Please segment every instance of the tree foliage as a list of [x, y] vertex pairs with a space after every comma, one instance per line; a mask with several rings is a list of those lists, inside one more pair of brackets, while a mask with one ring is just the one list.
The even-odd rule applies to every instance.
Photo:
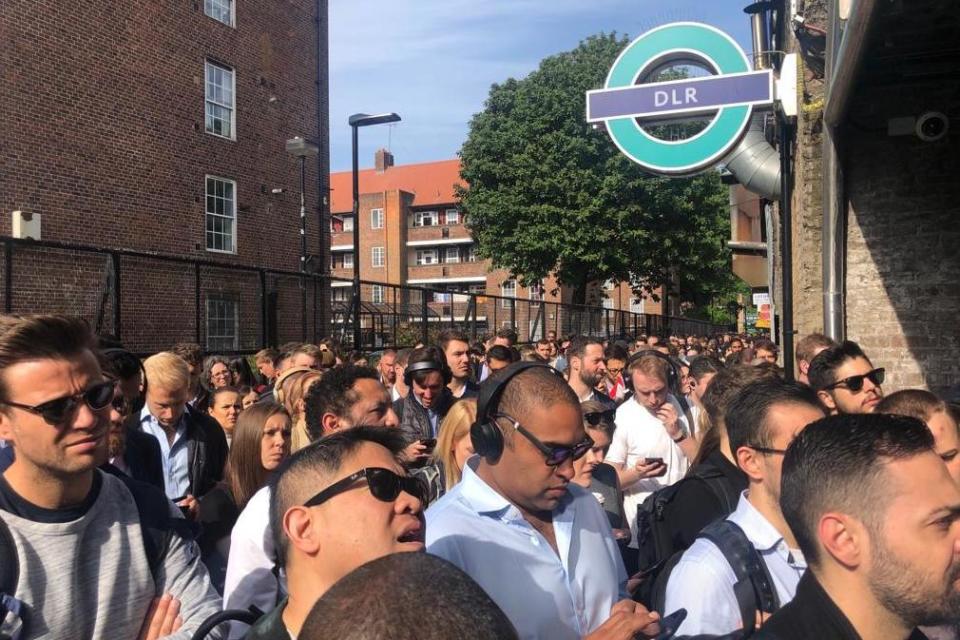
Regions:
[[538, 69], [522, 80], [511, 79], [492, 87], [483, 111], [472, 118], [468, 138], [460, 151], [463, 181], [469, 186], [458, 193], [481, 255], [528, 283], [555, 272], [560, 283], [574, 287], [576, 301], [582, 301], [588, 282], [612, 280], [630, 283], [636, 293], [648, 293], [669, 282], [678, 283], [681, 299], [702, 305], [731, 288], [734, 279], [730, 273], [728, 196], [715, 171], [687, 179], [672, 179], [649, 175], [620, 153], [607, 134], [585, 122], [585, 91], [602, 87], [608, 69], [629, 40], [613, 34], [600, 34], [584, 41], [574, 50], [543, 59]]

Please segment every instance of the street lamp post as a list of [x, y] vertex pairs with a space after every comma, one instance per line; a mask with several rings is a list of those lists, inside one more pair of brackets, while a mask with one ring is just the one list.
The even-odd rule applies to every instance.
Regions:
[[360, 300], [360, 231], [359, 208], [359, 179], [358, 156], [358, 131], [360, 127], [399, 122], [401, 119], [399, 115], [393, 112], [374, 115], [362, 113], [352, 114], [347, 120], [352, 129], [352, 185], [353, 207], [353, 250], [354, 254], [353, 269], [353, 316], [354, 320], [353, 335], [353, 348], [358, 351], [361, 347]]
[[307, 289], [306, 285], [307, 259], [306, 218], [305, 195], [305, 179], [306, 175], [305, 164], [306, 158], [318, 156], [319, 146], [311, 140], [299, 136], [286, 140], [286, 151], [299, 159], [300, 177], [299, 193], [300, 205], [300, 235], [301, 253], [300, 260], [301, 286], [302, 336], [302, 340], [306, 343], [307, 335]]

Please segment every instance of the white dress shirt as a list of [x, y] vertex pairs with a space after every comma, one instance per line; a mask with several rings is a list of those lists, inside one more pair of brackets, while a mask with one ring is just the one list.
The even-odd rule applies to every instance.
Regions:
[[[637, 508], [651, 493], [663, 487], [671, 485], [685, 476], [689, 463], [684, 453], [668, 434], [662, 422], [632, 396], [616, 410], [616, 429], [605, 461], [615, 466], [620, 465], [631, 468], [642, 458], [662, 458], [667, 467], [665, 475], [658, 477], [641, 479], [631, 485], [623, 486], [624, 506], [631, 530], [630, 548], [638, 548], [636, 526]], [[690, 431], [679, 405], [673, 395], [668, 395], [667, 401], [674, 405], [683, 431], [689, 435]]]
[[[727, 634], [742, 628], [740, 611], [733, 589], [736, 579], [734, 572], [720, 550], [711, 542], [705, 539], [697, 539], [685, 553], [670, 574], [667, 586], [664, 609], [668, 614], [681, 608], [687, 609], [687, 616], [677, 631], [677, 635], [716, 634]], [[745, 491], [740, 497], [737, 508], [727, 519], [739, 526], [762, 557], [773, 581], [781, 607], [793, 599], [798, 584], [807, 567], [801, 551], [789, 549], [782, 536], [748, 500]]]
[[[231, 541], [224, 586], [223, 609], [246, 609], [253, 604], [265, 613], [274, 609], [280, 599], [286, 595], [285, 579], [281, 572], [278, 594], [278, 582], [274, 572], [274, 561], [277, 552], [269, 524], [270, 487], [266, 486], [253, 495], [237, 519], [231, 534]], [[232, 624], [230, 638], [243, 638], [249, 629], [246, 624]]]
[[609, 618], [611, 607], [626, 594], [626, 573], [606, 515], [596, 499], [582, 487], [571, 483], [566, 496], [553, 512], [553, 525], [559, 555], [536, 529], [522, 517], [520, 511], [481, 479], [474, 470], [479, 460], [475, 455], [465, 466], [462, 481], [426, 511], [426, 540], [428, 552], [450, 561], [471, 576], [508, 616], [522, 639], [578, 640], [594, 630]]

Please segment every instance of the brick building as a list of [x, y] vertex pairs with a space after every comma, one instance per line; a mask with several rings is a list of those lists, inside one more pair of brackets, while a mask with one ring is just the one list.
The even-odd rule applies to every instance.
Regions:
[[[960, 383], [960, 332], [956, 320], [960, 310], [960, 186], [955, 176], [960, 168], [957, 119], [960, 108], [960, 56], [955, 43], [960, 34], [960, 17], [953, 2], [933, 0], [843, 2], [839, 0], [806, 0], [802, 3], [775, 3], [782, 17], [785, 6], [799, 7], [800, 13], [780, 22], [779, 41], [765, 48], [800, 53], [801, 94], [791, 157], [791, 221], [793, 306], [785, 311], [782, 298], [783, 256], [778, 249], [772, 257], [778, 313], [791, 313], [797, 337], [821, 330], [835, 338], [857, 340], [876, 365], [887, 368], [886, 392], [920, 386], [939, 392]], [[774, 215], [773, 247], [779, 247], [782, 228]]]
[[[120, 255], [113, 263], [109, 254], [19, 246], [11, 257], [13, 295], [4, 301], [9, 311], [67, 311], [95, 319], [102, 332], [117, 333], [134, 350], [153, 350], [183, 339], [197, 339], [214, 350], [239, 350], [301, 337], [301, 291], [298, 278], [222, 268], [218, 265], [297, 272], [300, 268], [299, 161], [285, 151], [284, 141], [297, 135], [317, 140], [320, 157], [307, 159], [306, 186], [308, 253], [324, 255], [319, 222], [329, 175], [327, 105], [327, 0], [268, 1], [204, 0], [182, 3], [88, 1], [80, 3], [8, 0], [0, 4], [0, 76], [4, 88], [0, 95], [0, 234], [10, 235], [15, 210], [28, 225], [39, 214], [42, 240], [208, 261], [204, 266]], [[306, 324], [316, 323], [311, 289]]]
[[[592, 317], [579, 317], [576, 311], [559, 304], [570, 305], [573, 292], [558, 285], [551, 276], [538, 285], [523, 286], [506, 271], [492, 268], [490, 260], [479, 260], [472, 237], [459, 210], [454, 186], [461, 183], [459, 159], [397, 166], [390, 151], [379, 150], [375, 156], [374, 168], [359, 171], [360, 256], [353, 247], [352, 173], [348, 171], [331, 174], [331, 190], [331, 297], [335, 308], [349, 308], [354, 260], [359, 260], [362, 285], [361, 298], [374, 315], [379, 304], [391, 312], [411, 308], [416, 313], [423, 302], [418, 292], [401, 290], [399, 286], [421, 287], [436, 290], [424, 294], [430, 317], [440, 323], [477, 322], [478, 332], [505, 327], [515, 327], [523, 341], [535, 340], [551, 329], [561, 334], [573, 331], [586, 331], [600, 324], [604, 310], [659, 314], [660, 304], [649, 300], [636, 300], [626, 285], [597, 285], [588, 292], [588, 303], [600, 308]], [[475, 310], [470, 308], [467, 293], [482, 294]]]

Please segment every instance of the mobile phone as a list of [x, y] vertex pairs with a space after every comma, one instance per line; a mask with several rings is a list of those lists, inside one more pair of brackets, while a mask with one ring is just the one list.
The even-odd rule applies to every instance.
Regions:
[[659, 621], [661, 632], [656, 636], [656, 640], [670, 640], [675, 634], [679, 627], [687, 616], [687, 610], [682, 608], [664, 617]]
[[435, 447], [437, 442], [437, 438], [426, 438], [420, 440], [420, 444], [426, 447], [426, 451], [432, 451]]
[[645, 458], [645, 464], [654, 464], [652, 463], [660, 464], [664, 464], [664, 461], [662, 457], [647, 457], [649, 458]]

